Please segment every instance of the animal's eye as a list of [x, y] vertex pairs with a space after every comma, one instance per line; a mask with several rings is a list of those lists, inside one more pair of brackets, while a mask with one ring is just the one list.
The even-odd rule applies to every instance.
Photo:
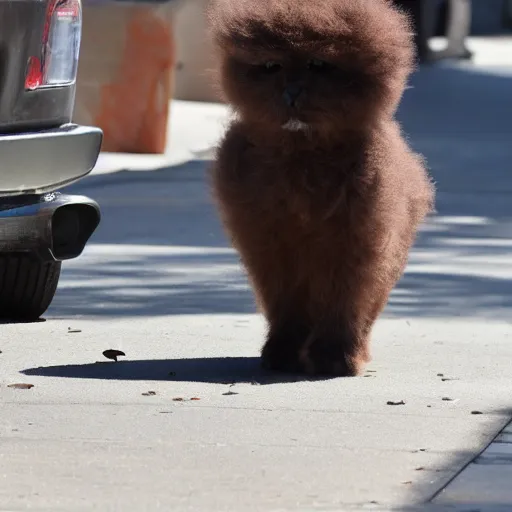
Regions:
[[273, 73], [277, 72], [282, 68], [281, 64], [278, 63], [273, 61], [269, 61], [265, 63], [264, 66], [265, 71], [269, 73]]
[[319, 71], [323, 71], [327, 70], [330, 66], [328, 63], [322, 60], [318, 59], [310, 59], [308, 63], [308, 67], [310, 70]]

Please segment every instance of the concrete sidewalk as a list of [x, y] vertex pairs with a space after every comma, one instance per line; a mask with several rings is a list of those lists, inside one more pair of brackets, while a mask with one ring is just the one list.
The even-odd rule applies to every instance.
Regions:
[[[374, 360], [362, 378], [295, 382], [261, 372], [257, 361], [265, 326], [254, 310], [251, 294], [235, 253], [228, 247], [210, 201], [204, 175], [208, 148], [219, 132], [187, 119], [201, 141], [194, 161], [148, 173], [149, 166], [113, 174], [97, 174], [70, 188], [98, 199], [105, 218], [82, 258], [65, 264], [59, 292], [44, 324], [3, 325], [0, 351], [0, 511], [36, 510], [67, 511], [226, 511], [475, 510], [512, 510], [507, 450], [492, 471], [492, 489], [480, 472], [477, 480], [484, 490], [475, 494], [475, 480], [463, 473], [446, 487], [505, 427], [512, 417], [511, 261], [512, 251], [512, 131], [512, 68], [446, 65], [424, 69], [414, 77], [399, 114], [413, 145], [426, 155], [438, 184], [438, 212], [423, 229], [406, 272], [374, 334]], [[106, 362], [101, 353], [110, 347], [127, 353], [118, 363]], [[185, 128], [182, 141], [183, 160], [191, 148]], [[14, 383], [33, 383], [33, 389], [7, 388]], [[224, 113], [218, 110], [211, 123], [222, 124]]]

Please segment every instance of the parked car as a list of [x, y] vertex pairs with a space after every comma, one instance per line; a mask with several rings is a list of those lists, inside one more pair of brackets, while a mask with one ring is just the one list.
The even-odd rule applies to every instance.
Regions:
[[57, 289], [62, 261], [79, 256], [100, 222], [100, 210], [97, 203], [86, 197], [61, 194], [59, 189], [86, 176], [93, 168], [99, 155], [102, 139], [102, 131], [95, 127], [78, 126], [72, 122], [82, 23], [80, 0], [0, 0], [0, 318], [27, 321], [38, 319], [49, 306]]

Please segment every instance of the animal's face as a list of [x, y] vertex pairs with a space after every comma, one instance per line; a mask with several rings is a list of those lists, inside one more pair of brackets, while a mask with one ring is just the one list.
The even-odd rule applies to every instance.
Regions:
[[217, 7], [213, 10], [212, 27], [221, 58], [220, 75], [221, 86], [228, 100], [247, 121], [264, 124], [270, 128], [335, 130], [365, 123], [382, 115], [389, 115], [393, 113], [401, 96], [412, 62], [412, 47], [405, 18], [392, 9], [388, 0], [217, 0]]
[[358, 67], [357, 63], [347, 58], [331, 58], [321, 52], [312, 53], [296, 51], [267, 52], [255, 49], [253, 53], [239, 51], [236, 55], [228, 57], [224, 64], [223, 87], [229, 99], [245, 118], [281, 126], [287, 129], [296, 130], [319, 127], [327, 128], [330, 123], [334, 127], [344, 123], [356, 123], [368, 114], [373, 114], [382, 92], [379, 81]]

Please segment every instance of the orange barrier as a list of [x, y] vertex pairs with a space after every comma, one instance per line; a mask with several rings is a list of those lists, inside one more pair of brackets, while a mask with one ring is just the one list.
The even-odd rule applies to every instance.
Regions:
[[175, 46], [173, 28], [173, 6], [169, 4], [143, 5], [122, 2], [118, 4], [88, 5], [84, 7], [83, 30], [74, 119], [77, 123], [97, 125], [104, 131], [103, 151], [137, 153], [163, 153], [166, 147], [169, 110], [169, 100], [172, 96], [175, 62]]

